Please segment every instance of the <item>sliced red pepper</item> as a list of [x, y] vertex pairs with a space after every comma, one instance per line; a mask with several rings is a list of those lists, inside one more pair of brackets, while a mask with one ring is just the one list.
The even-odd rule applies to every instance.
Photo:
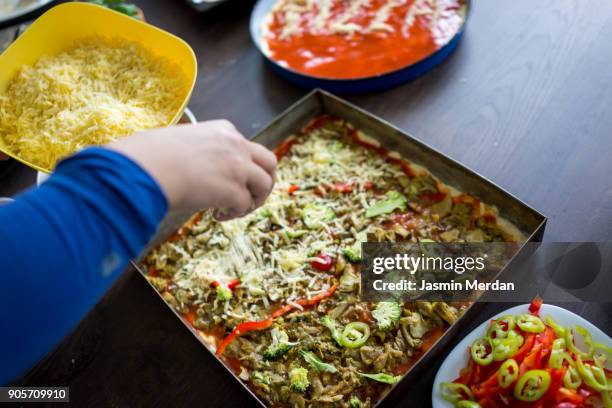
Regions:
[[272, 325], [273, 319], [269, 318], [261, 321], [257, 321], [245, 322], [237, 325], [228, 336], [227, 335], [219, 345], [216, 351], [216, 355], [222, 355], [227, 346], [232, 343], [235, 338], [241, 335], [254, 331], [263, 330], [268, 328]]
[[[283, 315], [296, 308], [291, 305], [285, 305], [271, 314], [270, 318], [260, 321], [255, 321], [242, 323], [236, 326], [229, 335], [225, 337], [219, 345], [216, 352], [218, 356], [222, 354], [226, 347], [237, 337], [252, 331], [262, 330], [270, 327], [274, 319]], [[309, 299], [301, 299], [294, 302], [303, 307], [307, 307], [316, 305], [322, 300], [333, 295], [339, 284], [340, 283], [335, 283], [326, 291]]]
[[[240, 284], [240, 280], [238, 279], [234, 279], [230, 281], [229, 281], [227, 285], [226, 285], [228, 288], [233, 290], [235, 288]], [[212, 281], [210, 285], [212, 288], [216, 288], [222, 284], [219, 281], [215, 280], [213, 281]]]
[[312, 267], [317, 270], [325, 272], [330, 271], [334, 263], [334, 258], [333, 258], [329, 255], [322, 253], [318, 255], [315, 257], [319, 260], [315, 260], [311, 262]]
[[277, 160], [279, 160], [289, 152], [292, 146], [296, 143], [296, 139], [290, 137], [284, 141], [274, 150], [274, 154], [276, 155]]
[[348, 193], [352, 192], [352, 185], [348, 183], [336, 183], [334, 186], [335, 190], [341, 193]]
[[539, 316], [539, 312], [543, 301], [541, 298], [537, 297], [530, 303], [529, 308], [529, 312], [537, 316]]
[[363, 186], [365, 190], [369, 190], [373, 189], [374, 186], [372, 182], [368, 181], [367, 181], [365, 182], [364, 182]]
[[517, 352], [512, 358], [520, 364], [523, 360], [529, 353], [533, 347], [535, 340], [535, 335], [533, 334], [527, 334], [525, 337], [523, 344], [519, 350]]
[[232, 279], [227, 285], [228, 288], [233, 290], [234, 289], [240, 284], [240, 279]]
[[299, 188], [297, 185], [293, 184], [288, 187], [288, 194], [291, 195], [296, 192]]

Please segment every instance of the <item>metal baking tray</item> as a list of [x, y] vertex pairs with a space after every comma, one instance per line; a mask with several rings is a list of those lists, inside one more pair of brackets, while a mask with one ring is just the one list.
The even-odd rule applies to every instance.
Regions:
[[[387, 149], [394, 150], [410, 161], [427, 167], [429, 171], [446, 183], [479, 198], [483, 201], [498, 208], [500, 215], [512, 222], [528, 237], [528, 241], [537, 242], [541, 241], [546, 223], [546, 217], [485, 178], [432, 148], [401, 130], [373, 115], [327, 92], [318, 89], [311, 92], [281, 114], [251, 139], [272, 149], [289, 136], [298, 132], [316, 116], [328, 114], [347, 120], [358, 128], [377, 140]], [[383, 399], [378, 402], [377, 406], [391, 404], [408, 391], [421, 372], [426, 370], [430, 361], [441, 354], [469, 323], [477, 317], [482, 303], [473, 303], [454, 325], [453, 325], [416, 361], [414, 365]], [[266, 406], [220, 359], [215, 356], [223, 368], [237, 379], [261, 406]], [[206, 344], [179, 314], [168, 305], [188, 329], [208, 348]], [[514, 259], [521, 255], [525, 255], [525, 246], [522, 245]], [[144, 274], [144, 270], [135, 264], [136, 268]]]

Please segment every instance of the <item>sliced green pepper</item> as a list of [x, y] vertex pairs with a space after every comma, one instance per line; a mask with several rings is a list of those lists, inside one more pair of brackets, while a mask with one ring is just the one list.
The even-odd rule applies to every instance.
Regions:
[[510, 386], [517, 378], [519, 374], [519, 367], [517, 363], [514, 359], [507, 359], [500, 367], [498, 373], [498, 383], [501, 387], [506, 388]]
[[487, 337], [492, 338], [506, 338], [509, 332], [513, 330], [515, 326], [515, 318], [511, 315], [506, 315], [497, 319], [491, 323], [487, 331]]
[[511, 357], [517, 353], [522, 344], [524, 340], [520, 334], [515, 331], [510, 331], [507, 338], [501, 339], [492, 339], [490, 340], [492, 348], [492, 355], [494, 361], [502, 361], [507, 359]]
[[478, 403], [474, 401], [464, 400], [460, 401], [454, 406], [457, 408], [481, 408], [481, 405]]
[[583, 341], [588, 350], [582, 351], [575, 345], [574, 340], [574, 335], [572, 330], [566, 330], [564, 334], [564, 338], [566, 343], [567, 348], [573, 353], [583, 358], [589, 358], [593, 355], [594, 347], [591, 335], [589, 331], [585, 328], [576, 324], [575, 328], [577, 333], [583, 337]]
[[526, 332], [531, 333], [542, 333], [545, 329], [545, 325], [543, 321], [539, 317], [529, 314], [522, 314], [517, 317], [516, 322], [520, 329]]
[[553, 341], [551, 353], [548, 363], [548, 366], [555, 369], [560, 369], [563, 365], [563, 361], [566, 360], [573, 364], [573, 361], [569, 355], [566, 350], [566, 343], [564, 338], [558, 338]]
[[557, 337], [563, 338], [567, 329], [557, 323], [551, 316], [547, 316], [545, 320], [547, 325], [552, 328], [555, 333]]
[[470, 350], [471, 355], [473, 359], [476, 363], [480, 365], [485, 366], [489, 365], [493, 361], [492, 348], [489, 340], [485, 338], [479, 338], [471, 345]]
[[469, 400], [473, 400], [474, 396], [472, 392], [466, 385], [458, 383], [452, 383], [444, 382], [440, 384], [440, 394], [443, 399], [452, 403], [457, 403], [467, 398]]
[[597, 391], [602, 392], [610, 390], [604, 369], [601, 367], [590, 365], [592, 364], [583, 363], [581, 356], [577, 355], [576, 358], [576, 363], [577, 369], [585, 384]]
[[514, 389], [514, 395], [518, 400], [526, 402], [533, 402], [538, 400], [547, 392], [551, 382], [550, 374], [546, 371], [542, 370], [529, 370], [520, 377]]
[[340, 337], [340, 343], [345, 347], [353, 349], [354, 348], [358, 348], [364, 345], [368, 339], [370, 335], [370, 330], [369, 326], [365, 323], [361, 322], [353, 322], [346, 325]]
[[577, 369], [573, 366], [569, 366], [563, 377], [563, 382], [566, 388], [573, 389], [578, 389], [582, 383], [581, 377]]

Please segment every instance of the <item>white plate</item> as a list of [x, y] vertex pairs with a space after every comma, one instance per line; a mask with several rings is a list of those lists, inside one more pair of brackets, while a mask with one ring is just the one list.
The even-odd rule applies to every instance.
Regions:
[[[461, 369], [467, 366], [470, 356], [467, 348], [477, 339], [484, 335], [490, 321], [507, 314], [515, 315], [524, 313], [528, 313], [528, 303], [508, 309], [488, 319], [470, 333], [451, 351], [442, 364], [435, 378], [432, 391], [432, 404], [434, 408], [452, 408], [452, 404], [442, 399], [440, 395], [440, 383], [445, 382], [451, 382], [457, 378]], [[612, 344], [612, 339], [602, 331], [586, 320], [572, 312], [553, 305], [543, 304], [540, 310], [540, 315], [544, 318], [549, 315], [562, 326], [573, 328], [576, 324], [587, 328], [592, 335], [594, 341], [606, 344]]]

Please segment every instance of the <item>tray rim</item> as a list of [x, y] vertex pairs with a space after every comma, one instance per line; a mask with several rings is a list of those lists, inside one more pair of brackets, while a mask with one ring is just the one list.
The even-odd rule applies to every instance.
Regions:
[[[509, 269], [509, 265], [519, 256], [524, 254], [525, 244], [529, 242], [541, 242], [548, 218], [546, 216], [482, 175], [441, 152], [387, 121], [323, 89], [318, 88], [309, 92], [291, 105], [249, 139], [256, 141], [274, 129], [277, 123], [281, 123], [300, 106], [305, 105], [313, 98], [323, 111], [325, 109], [324, 98], [329, 99], [384, 125], [406, 137], [409, 142], [414, 143], [449, 161], [462, 170], [473, 175], [510, 198], [540, 220], [536, 228], [527, 235], [525, 241], [504, 267], [498, 275]], [[413, 383], [418, 372], [422, 371], [426, 362], [440, 356], [438, 354], [448, 347], [453, 338], [452, 333], [458, 331], [477, 318], [477, 313], [486, 302], [474, 301], [465, 311], [453, 325], [449, 326], [445, 332], [433, 343], [430, 349], [420, 355], [414, 362], [410, 370], [405, 373], [400, 381], [391, 387], [387, 394], [372, 406], [377, 407], [387, 404], [399, 397], [399, 391]], [[255, 400], [261, 407], [268, 407], [245, 382], [212, 351], [209, 346], [175, 309], [164, 300], [161, 295], [146, 278], [146, 273], [136, 261], [132, 260], [131, 264], [139, 273], [158, 297], [174, 314], [178, 319], [196, 338], [212, 356]]]

